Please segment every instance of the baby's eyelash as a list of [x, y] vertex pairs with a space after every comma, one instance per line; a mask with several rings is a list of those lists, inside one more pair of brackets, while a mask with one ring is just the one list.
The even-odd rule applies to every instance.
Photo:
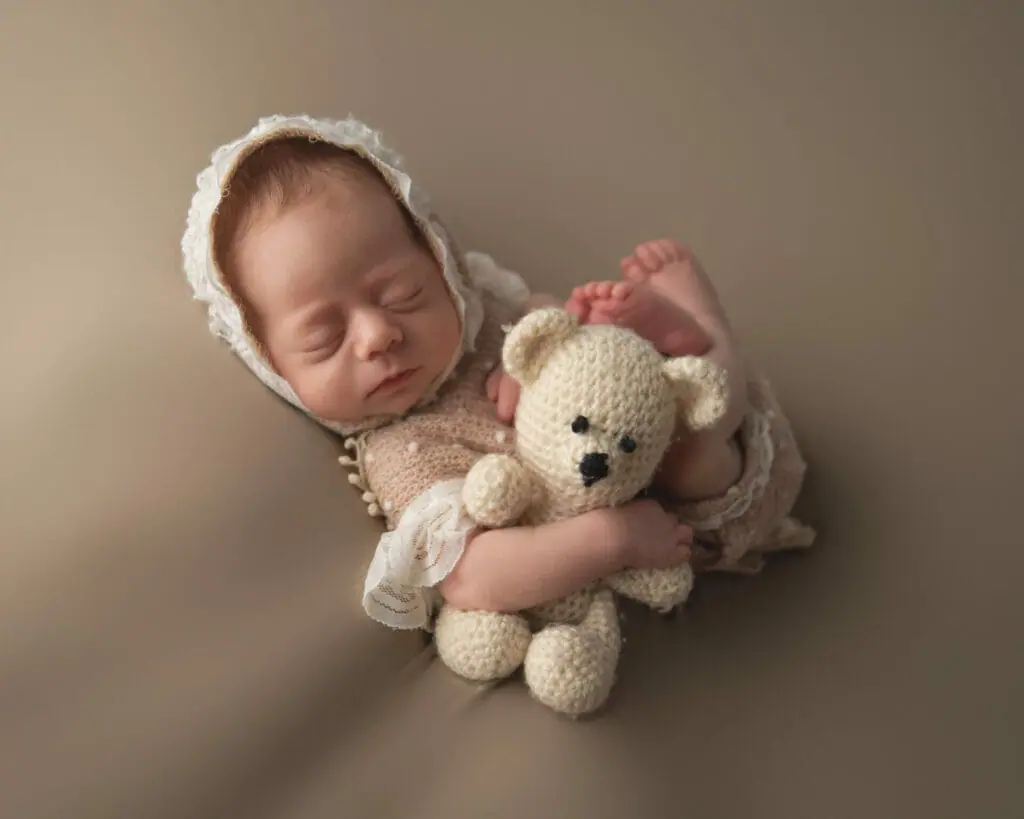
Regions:
[[332, 353], [339, 347], [344, 336], [344, 329], [336, 328], [327, 333], [319, 333], [309, 338], [305, 346], [305, 354], [319, 358], [323, 358]]
[[412, 302], [419, 298], [423, 292], [423, 288], [418, 286], [409, 293], [401, 293], [396, 296], [392, 296], [386, 295], [382, 301], [385, 306], [401, 306]]

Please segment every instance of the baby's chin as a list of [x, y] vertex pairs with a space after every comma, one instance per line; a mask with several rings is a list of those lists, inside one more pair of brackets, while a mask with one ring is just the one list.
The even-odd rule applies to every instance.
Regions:
[[374, 419], [396, 418], [405, 415], [421, 403], [435, 379], [417, 373], [407, 388], [385, 396], [372, 397], [357, 407], [347, 407], [343, 412], [339, 407], [330, 415], [323, 416], [328, 420], [346, 427], [356, 427]]

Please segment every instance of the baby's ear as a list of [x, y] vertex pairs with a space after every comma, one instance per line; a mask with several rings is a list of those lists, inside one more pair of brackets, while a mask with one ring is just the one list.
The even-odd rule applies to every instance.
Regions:
[[697, 356], [685, 356], [666, 360], [662, 367], [664, 376], [671, 385], [681, 415], [690, 430], [698, 431], [710, 428], [723, 418], [727, 410], [729, 397], [726, 372], [708, 360]]
[[548, 357], [555, 348], [575, 332], [579, 325], [577, 318], [561, 308], [543, 308], [527, 314], [509, 331], [503, 346], [503, 363], [505, 371], [521, 385], [527, 385], [536, 379]]

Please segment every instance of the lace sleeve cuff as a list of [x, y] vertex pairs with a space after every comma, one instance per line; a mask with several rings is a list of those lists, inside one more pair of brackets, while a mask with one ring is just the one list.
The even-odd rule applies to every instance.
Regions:
[[463, 478], [437, 483], [413, 500], [403, 513], [395, 529], [382, 535], [365, 581], [363, 597], [363, 606], [368, 615], [384, 625], [397, 629], [425, 628], [430, 620], [436, 596], [433, 588], [450, 573], [462, 555], [468, 537], [476, 527], [465, 511], [462, 501]]

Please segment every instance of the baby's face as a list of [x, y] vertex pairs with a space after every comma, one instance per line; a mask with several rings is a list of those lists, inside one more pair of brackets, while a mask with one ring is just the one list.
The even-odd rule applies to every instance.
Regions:
[[324, 173], [313, 192], [297, 203], [261, 216], [244, 236], [236, 254], [238, 286], [246, 302], [251, 323], [279, 374], [290, 384], [305, 407], [318, 416], [342, 424], [354, 424], [374, 415], [402, 414], [412, 407], [449, 365], [462, 338], [459, 318], [435, 257], [411, 233], [401, 207], [382, 181], [360, 174]]

